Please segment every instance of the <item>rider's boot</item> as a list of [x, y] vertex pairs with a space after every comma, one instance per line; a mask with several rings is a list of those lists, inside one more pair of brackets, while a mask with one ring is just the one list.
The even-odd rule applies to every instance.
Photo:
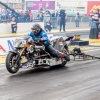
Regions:
[[69, 55], [68, 57], [67, 55], [62, 53], [63, 52], [58, 52], [58, 57], [61, 58], [65, 58], [66, 61], [70, 61]]

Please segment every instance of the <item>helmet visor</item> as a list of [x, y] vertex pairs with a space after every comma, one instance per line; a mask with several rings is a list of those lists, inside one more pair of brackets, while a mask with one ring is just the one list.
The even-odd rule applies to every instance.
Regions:
[[31, 28], [32, 32], [36, 35], [38, 35], [39, 31], [41, 30], [39, 29], [35, 29]]

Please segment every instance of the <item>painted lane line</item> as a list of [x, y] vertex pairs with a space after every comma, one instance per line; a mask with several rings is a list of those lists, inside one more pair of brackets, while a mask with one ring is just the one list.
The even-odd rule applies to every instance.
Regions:
[[89, 50], [83, 52], [95, 51], [96, 51], [100, 50], [100, 49], [92, 49], [94, 50]]

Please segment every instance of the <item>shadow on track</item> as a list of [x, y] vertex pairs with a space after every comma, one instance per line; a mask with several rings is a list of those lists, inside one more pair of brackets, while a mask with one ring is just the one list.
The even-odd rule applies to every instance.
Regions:
[[57, 66], [53, 66], [50, 68], [51, 67], [45, 68], [42, 67], [42, 68], [28, 69], [22, 70], [24, 71], [19, 70], [19, 72], [15, 74], [13, 74], [9, 77], [11, 78], [15, 77], [13, 78], [17, 77], [15, 78], [20, 77], [33, 76], [31, 75], [35, 76], [43, 74], [45, 72], [46, 73], [50, 73], [52, 71], [56, 70], [56, 71], [68, 69], [68, 67], [67, 66], [63, 66], [63, 67], [58, 65]]

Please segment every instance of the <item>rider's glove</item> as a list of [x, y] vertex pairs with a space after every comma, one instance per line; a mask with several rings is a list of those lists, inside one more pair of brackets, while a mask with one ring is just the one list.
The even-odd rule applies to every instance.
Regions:
[[40, 42], [44, 42], [44, 39], [42, 38], [40, 38]]

